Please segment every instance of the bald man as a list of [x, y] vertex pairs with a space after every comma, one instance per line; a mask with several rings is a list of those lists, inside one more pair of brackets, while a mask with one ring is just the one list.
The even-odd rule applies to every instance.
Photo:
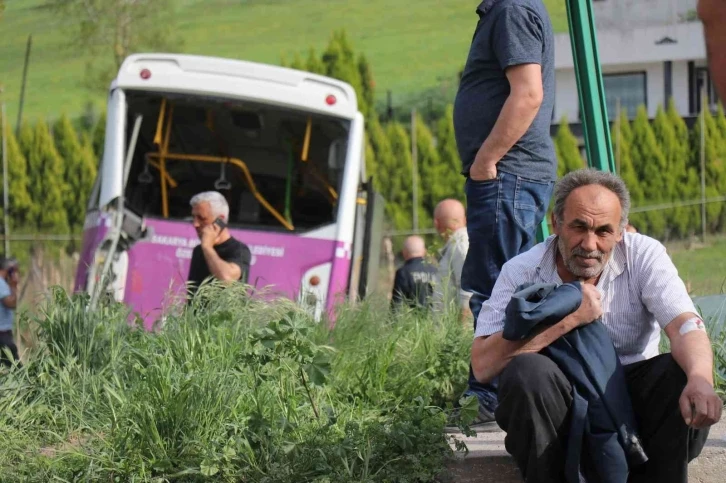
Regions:
[[710, 73], [720, 98], [726, 98], [726, 1], [722, 0], [699, 0], [697, 8], [698, 15], [704, 26], [704, 34]]
[[425, 261], [426, 251], [424, 240], [419, 236], [410, 236], [404, 242], [402, 254], [405, 261], [403, 266], [398, 269], [395, 275], [391, 304], [393, 309], [398, 309], [405, 305], [413, 308], [428, 309], [429, 307], [437, 272], [436, 268]]
[[433, 217], [436, 230], [446, 243], [442, 251], [439, 267], [439, 282], [436, 288], [434, 298], [434, 304], [437, 310], [442, 310], [455, 301], [457, 307], [465, 317], [470, 315], [469, 302], [472, 294], [461, 289], [461, 279], [464, 263], [469, 247], [469, 242], [466, 224], [466, 216], [465, 209], [462, 203], [454, 199], [445, 199], [436, 206]]

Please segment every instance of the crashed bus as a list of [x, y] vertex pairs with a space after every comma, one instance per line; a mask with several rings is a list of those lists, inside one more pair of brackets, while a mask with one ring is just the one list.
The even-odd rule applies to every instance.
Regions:
[[190, 199], [201, 191], [216, 190], [224, 195], [230, 206], [228, 225], [233, 236], [249, 246], [252, 254], [248, 284], [299, 302], [317, 318], [332, 317], [335, 303], [364, 296], [375, 288], [384, 201], [376, 194], [365, 170], [364, 121], [351, 85], [331, 78], [291, 69], [244, 61], [198, 56], [162, 54], [136, 54], [126, 58], [109, 90], [103, 155], [87, 208], [80, 261], [76, 273], [75, 290], [90, 292], [92, 305], [105, 295], [127, 304], [149, 329], [185, 292], [192, 249], [200, 242], [190, 220]]

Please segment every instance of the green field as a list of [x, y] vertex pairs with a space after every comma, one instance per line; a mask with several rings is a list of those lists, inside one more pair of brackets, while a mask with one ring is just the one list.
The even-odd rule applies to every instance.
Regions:
[[[189, 53], [236, 58], [278, 64], [283, 55], [290, 59], [296, 52], [305, 55], [310, 46], [320, 50], [325, 46], [333, 30], [345, 28], [356, 52], [364, 52], [372, 65], [379, 97], [391, 88], [395, 100], [441, 84], [446, 79], [452, 80], [465, 61], [468, 47], [477, 19], [475, 11], [478, 2], [441, 2], [437, 0], [422, 0], [414, 3], [397, 0], [334, 0], [322, 1], [300, 0], [177, 0], [174, 15], [178, 36], [184, 40], [178, 50]], [[27, 34], [33, 34], [33, 45], [24, 112], [31, 118], [42, 116], [54, 117], [63, 111], [72, 114], [79, 112], [89, 100], [99, 104], [105, 99], [103, 93], [92, 93], [83, 87], [86, 59], [67, 47], [69, 39], [66, 28], [46, 5], [46, 0], [14, 0], [6, 2], [5, 16], [0, 22], [0, 84], [5, 84], [9, 117], [14, 120], [17, 112]], [[565, 30], [567, 25], [564, 1], [546, 0], [557, 31]]]
[[673, 260], [679, 270], [679, 274], [694, 295], [699, 296], [720, 294], [726, 292], [726, 239], [722, 238], [707, 240], [706, 246], [692, 249], [687, 249], [680, 247], [669, 247]]

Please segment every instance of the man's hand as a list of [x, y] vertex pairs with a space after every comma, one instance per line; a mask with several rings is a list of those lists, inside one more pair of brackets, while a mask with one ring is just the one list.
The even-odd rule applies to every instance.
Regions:
[[200, 240], [202, 248], [209, 248], [213, 247], [215, 242], [219, 235], [221, 230], [215, 223], [213, 223], [203, 227], [201, 231], [201, 235]]
[[578, 322], [579, 326], [588, 324], [596, 320], [602, 316], [603, 312], [600, 293], [594, 285], [582, 283], [582, 301], [579, 308], [572, 314], [576, 322]]
[[482, 153], [484, 146], [481, 147], [477, 155], [474, 162], [470, 168], [469, 175], [473, 181], [486, 181], [495, 179], [497, 175], [496, 161], [486, 161]]
[[722, 402], [714, 390], [713, 386], [705, 379], [698, 377], [689, 378], [686, 386], [683, 391], [679, 400], [680, 410], [686, 424], [696, 429], [701, 429], [712, 425], [719, 421], [722, 413]]

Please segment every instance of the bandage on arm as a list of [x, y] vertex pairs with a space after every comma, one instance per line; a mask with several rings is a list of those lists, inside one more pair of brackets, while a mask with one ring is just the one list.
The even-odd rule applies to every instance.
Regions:
[[682, 336], [690, 332], [699, 330], [705, 332], [706, 332], [706, 328], [703, 320], [699, 317], [693, 317], [686, 320], [681, 326], [678, 333]]

